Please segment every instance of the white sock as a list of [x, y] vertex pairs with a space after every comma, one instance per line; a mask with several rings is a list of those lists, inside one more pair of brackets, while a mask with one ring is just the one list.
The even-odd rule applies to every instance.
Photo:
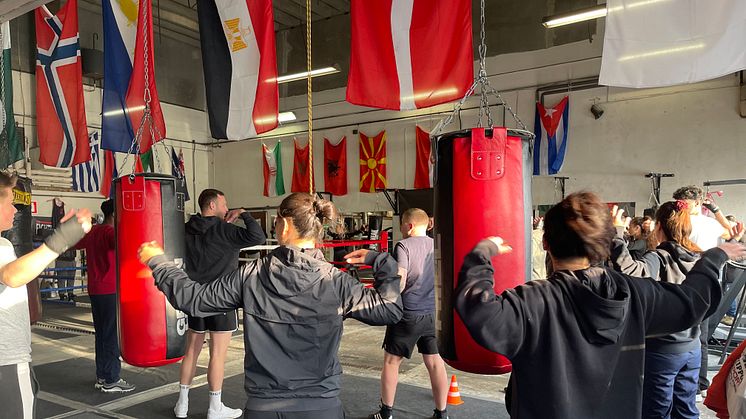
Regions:
[[222, 406], [221, 397], [222, 393], [222, 389], [217, 391], [210, 391], [209, 394], [209, 409], [216, 410], [221, 410]]
[[188, 395], [190, 387], [190, 385], [188, 385], [180, 384], [179, 397], [177, 404], [184, 405], [184, 404], [188, 404]]

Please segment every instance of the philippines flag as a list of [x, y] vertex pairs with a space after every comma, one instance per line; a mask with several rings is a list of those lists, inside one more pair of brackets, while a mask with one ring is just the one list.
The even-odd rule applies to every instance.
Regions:
[[468, 0], [375, 0], [352, 0], [351, 5], [352, 24], [350, 64], [347, 92], [347, 101], [357, 105], [396, 110], [407, 110], [424, 108], [460, 99], [473, 82], [472, 17], [472, 2]]
[[48, 166], [69, 167], [90, 160], [90, 151], [84, 103], [78, 27], [77, 0], [68, 0], [57, 15], [53, 15], [44, 5], [35, 10], [37, 51], [36, 74], [37, 118], [37, 131], [40, 150], [40, 162]]
[[[151, 139], [149, 126], [144, 127], [140, 144], [141, 152], [146, 152], [155, 140], [160, 140], [166, 136], [166, 129], [162, 111], [160, 105], [155, 80], [152, 28], [152, 9], [150, 0], [102, 0], [104, 47], [104, 73], [105, 81], [102, 111], [102, 148], [119, 152], [129, 152], [145, 110], [144, 93], [145, 87], [144, 26], [148, 31], [148, 61], [149, 85], [151, 97], [151, 113], [157, 138]], [[148, 16], [143, 20], [143, 14]]]
[[202, 0], [197, 2], [208, 113], [211, 133], [214, 138], [235, 140], [249, 138], [276, 128], [278, 124], [278, 95], [276, 53], [273, 11], [271, 0]]
[[556, 174], [561, 170], [564, 160], [567, 145], [567, 141], [569, 121], [569, 97], [565, 96], [554, 108], [545, 108], [541, 103], [537, 102], [536, 116], [535, 121], [535, 132], [536, 138], [534, 144], [534, 175], [552, 175]]
[[100, 146], [98, 132], [94, 132], [89, 135], [89, 140], [91, 152], [90, 160], [86, 162], [73, 166], [72, 170], [73, 190], [81, 192], [95, 192], [100, 190], [100, 179], [101, 175], [100, 164]]

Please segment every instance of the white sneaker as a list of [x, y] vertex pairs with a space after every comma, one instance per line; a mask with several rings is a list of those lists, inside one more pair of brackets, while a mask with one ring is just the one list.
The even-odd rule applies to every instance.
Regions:
[[239, 409], [233, 409], [228, 407], [221, 403], [219, 410], [215, 410], [210, 408], [207, 413], [207, 419], [234, 419], [239, 418], [243, 416], [243, 410]]
[[187, 418], [188, 414], [188, 403], [186, 403], [182, 404], [177, 402], [177, 403], [173, 410], [176, 418], [183, 419]]

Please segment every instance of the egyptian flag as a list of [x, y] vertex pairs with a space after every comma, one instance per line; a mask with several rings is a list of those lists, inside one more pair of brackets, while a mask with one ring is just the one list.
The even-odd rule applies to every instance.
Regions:
[[341, 196], [347, 194], [347, 170], [346, 147], [346, 137], [342, 137], [338, 144], [334, 145], [328, 139], [324, 138], [324, 177], [325, 191], [334, 195]]
[[118, 177], [118, 173], [116, 163], [115, 153], [105, 149], [104, 156], [104, 165], [103, 178], [100, 189], [101, 196], [112, 198], [114, 197], [114, 192], [113, 181]]
[[359, 154], [360, 160], [360, 192], [373, 193], [378, 189], [385, 189], [387, 185], [386, 172], [386, 138], [385, 131], [382, 131], [374, 137], [369, 137], [360, 132]]
[[565, 96], [554, 108], [545, 108], [542, 103], [537, 102], [535, 122], [534, 161], [534, 175], [552, 175], [556, 174], [561, 170], [564, 160], [567, 144], [569, 121], [569, 97]]
[[44, 5], [35, 10], [37, 51], [36, 72], [36, 98], [37, 132], [40, 151], [40, 162], [48, 166], [63, 167], [70, 167], [89, 160], [91, 155], [84, 102], [78, 24], [77, 0], [68, 0], [55, 16]]
[[297, 140], [294, 140], [294, 165], [291, 188], [291, 192], [301, 192], [310, 193], [311, 189], [310, 185], [309, 168], [309, 146], [307, 143], [305, 147], [300, 147]]
[[281, 196], [285, 194], [284, 180], [283, 175], [281, 153], [281, 144], [279, 141], [272, 150], [268, 149], [266, 145], [262, 144], [264, 184], [264, 188], [263, 195], [269, 197]]
[[278, 93], [273, 10], [271, 0], [202, 0], [197, 2], [208, 113], [211, 133], [214, 138], [235, 140], [249, 138], [276, 128], [278, 124]]
[[414, 189], [425, 189], [433, 187], [434, 160], [434, 156], [431, 150], [431, 142], [429, 133], [416, 126], [416, 157], [415, 172]]
[[347, 101], [357, 105], [396, 110], [420, 109], [452, 101], [462, 98], [473, 82], [472, 20], [471, 13], [473, 3], [469, 0], [351, 0], [352, 25], [350, 63], [347, 92]]

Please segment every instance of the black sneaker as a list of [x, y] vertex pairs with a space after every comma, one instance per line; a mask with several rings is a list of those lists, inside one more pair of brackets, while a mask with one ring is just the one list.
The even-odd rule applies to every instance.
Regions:
[[441, 411], [436, 409], [434, 409], [434, 412], [431, 418], [432, 419], [449, 419], [447, 412], [445, 409]]
[[105, 383], [105, 380], [100, 378], [97, 378], [95, 385], [94, 383], [94, 388], [100, 390]]
[[101, 388], [101, 391], [105, 393], [123, 393], [133, 391], [136, 387], [122, 379], [120, 379], [114, 383], [104, 383]]
[[380, 409], [378, 412], [370, 416], [370, 419], [393, 419], [393, 407], [391, 407], [381, 404]]

